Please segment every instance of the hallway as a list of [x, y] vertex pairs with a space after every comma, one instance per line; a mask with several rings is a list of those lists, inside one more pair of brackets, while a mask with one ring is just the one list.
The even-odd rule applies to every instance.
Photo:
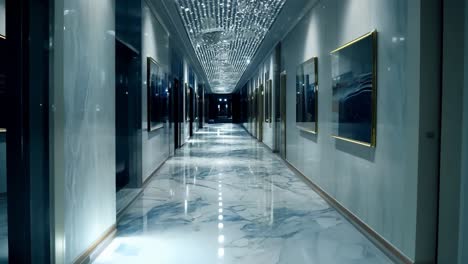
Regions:
[[151, 180], [141, 195], [126, 211], [118, 222], [116, 237], [94, 262], [98, 264], [111, 263], [148, 263], [169, 264], [202, 263], [282, 264], [289, 263], [299, 264], [366, 263], [392, 263], [387, 257], [285, 165], [281, 160], [248, 134], [237, 124], [206, 125], [173, 157], [169, 159]]

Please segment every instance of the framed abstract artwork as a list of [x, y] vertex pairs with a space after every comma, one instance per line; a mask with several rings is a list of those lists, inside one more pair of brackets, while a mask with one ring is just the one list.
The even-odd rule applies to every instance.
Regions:
[[265, 122], [268, 123], [272, 123], [272, 80], [270, 79], [265, 82], [266, 87], [265, 88]]
[[160, 65], [152, 58], [148, 56], [147, 61], [147, 130], [151, 132], [164, 127], [165, 119], [167, 115], [167, 91], [166, 93], [167, 82], [166, 77]]
[[376, 147], [376, 125], [377, 107], [376, 103], [377, 95], [377, 32], [373, 31], [331, 52], [332, 74], [332, 94], [333, 136], [337, 139], [346, 141], [370, 147]]
[[186, 122], [190, 122], [191, 121], [190, 117], [191, 99], [192, 98], [191, 93], [192, 88], [190, 87], [189, 87], [188, 83], [185, 83], [185, 112]]
[[316, 134], [318, 133], [318, 58], [315, 57], [307, 61], [297, 67], [296, 78], [296, 125], [300, 130], [311, 133]]

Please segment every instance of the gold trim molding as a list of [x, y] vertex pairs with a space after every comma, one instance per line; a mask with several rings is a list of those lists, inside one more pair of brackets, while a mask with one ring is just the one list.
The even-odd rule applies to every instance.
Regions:
[[352, 45], [366, 38], [371, 37], [372, 39], [372, 58], [373, 62], [372, 71], [372, 103], [371, 101], [372, 107], [371, 142], [363, 142], [342, 137], [334, 135], [331, 136], [340, 140], [358, 144], [363, 146], [375, 148], [377, 144], [377, 104], [378, 82], [378, 77], [377, 79], [378, 71], [377, 67], [378, 61], [378, 48], [377, 37], [378, 31], [374, 30], [352, 41], [345, 44], [337, 49], [336, 49], [329, 53], [331, 54], [335, 53]]
[[330, 54], [331, 54], [335, 53], [352, 45], [370, 36], [375, 35], [377, 34], [377, 30], [374, 30], [370, 32], [349, 42], [330, 52]]
[[304, 133], [309, 133], [315, 135], [319, 134], [318, 133], [317, 131], [312, 131], [314, 130], [307, 129], [301, 126], [297, 125], [295, 126], [301, 131], [306, 132]]
[[89, 248], [73, 261], [74, 264], [84, 264], [89, 262], [90, 255], [105, 241], [108, 239], [112, 239], [115, 237], [116, 231], [116, 224], [113, 224], [110, 228], [105, 231], [103, 235], [94, 242]]
[[321, 187], [315, 183], [291, 163], [286, 159], [280, 158], [281, 161], [306, 184], [313, 190], [315, 191], [341, 215], [351, 223], [362, 234], [367, 238], [390, 259], [396, 263], [409, 264], [415, 264], [414, 262], [397, 248], [389, 242], [381, 235], [347, 208]]
[[374, 146], [370, 143], [362, 142], [363, 141], [354, 140], [338, 136], [334, 135], [332, 135], [333, 138], [343, 141], [352, 143], [368, 147], [372, 147]]

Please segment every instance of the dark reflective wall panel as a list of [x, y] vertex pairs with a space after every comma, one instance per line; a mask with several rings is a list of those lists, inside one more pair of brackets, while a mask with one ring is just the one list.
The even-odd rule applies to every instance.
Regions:
[[307, 132], [316, 133], [318, 132], [318, 59], [315, 57], [302, 64], [297, 68], [296, 79], [296, 124], [298, 128]]
[[116, 28], [116, 37], [120, 40], [126, 43], [133, 48], [139, 52], [141, 51], [142, 39], [141, 41], [142, 27], [142, 5], [141, 1], [127, 0], [115, 0]]
[[369, 146], [375, 146], [375, 128], [376, 108], [375, 104], [376, 88], [376, 44], [377, 32], [372, 32], [361, 38], [354, 41], [331, 53], [332, 59], [332, 67], [333, 101], [332, 105], [334, 132], [336, 138], [353, 142]]
[[118, 191], [129, 184], [133, 187], [138, 186], [139, 179], [136, 173], [132, 159], [133, 154], [137, 149], [133, 142], [132, 134], [136, 133], [137, 127], [134, 114], [136, 112], [131, 108], [135, 105], [134, 103], [139, 80], [137, 70], [139, 63], [139, 54], [124, 43], [116, 39], [116, 93], [115, 91], [116, 101], [115, 108], [116, 114], [116, 187]]
[[[130, 0], [115, 0], [115, 7], [116, 45], [116, 85], [119, 86], [119, 75], [126, 76], [128, 82], [123, 87], [129, 94], [116, 93], [116, 127], [122, 127], [116, 131], [118, 139], [125, 141], [123, 148], [120, 148], [120, 143], [117, 143], [116, 155], [120, 155], [120, 162], [117, 162], [117, 174], [121, 171], [122, 157], [129, 160], [125, 169], [128, 173], [129, 179], [129, 183], [124, 187], [135, 188], [139, 188], [142, 184], [142, 106], [143, 90], [141, 89], [142, 65], [142, 59], [147, 59], [141, 56], [142, 44], [142, 2]], [[121, 109], [120, 103], [123, 103], [125, 109]], [[119, 118], [120, 114], [124, 116]]]

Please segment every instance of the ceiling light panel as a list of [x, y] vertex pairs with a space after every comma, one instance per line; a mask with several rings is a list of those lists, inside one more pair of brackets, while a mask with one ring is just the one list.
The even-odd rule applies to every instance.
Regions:
[[268, 31], [278, 15], [286, 0], [175, 0], [184, 24], [197, 55], [207, 75], [212, 91], [216, 93], [231, 93], [236, 86]]

